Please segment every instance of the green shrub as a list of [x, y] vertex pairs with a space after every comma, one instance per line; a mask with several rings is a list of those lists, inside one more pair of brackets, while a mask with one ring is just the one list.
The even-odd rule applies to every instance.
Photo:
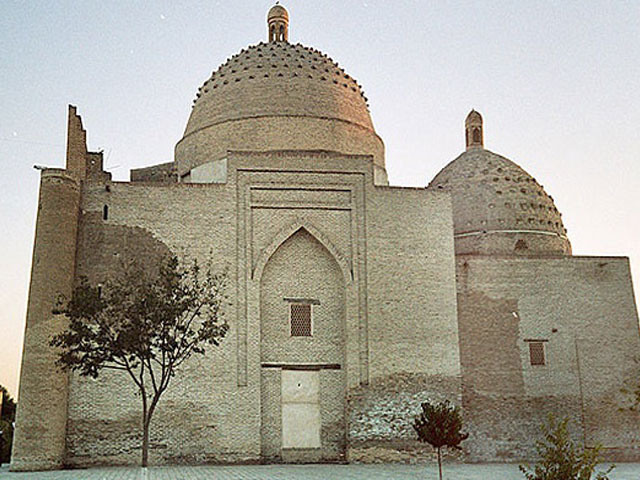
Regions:
[[[550, 415], [547, 423], [541, 427], [545, 439], [536, 443], [536, 450], [541, 460], [532, 468], [527, 465], [520, 465], [519, 468], [528, 480], [591, 480], [600, 458], [600, 446], [585, 449], [577, 447], [570, 439], [568, 428], [568, 417], [558, 422]], [[597, 472], [595, 480], [609, 480], [608, 474], [614, 469], [613, 465], [605, 472]]]

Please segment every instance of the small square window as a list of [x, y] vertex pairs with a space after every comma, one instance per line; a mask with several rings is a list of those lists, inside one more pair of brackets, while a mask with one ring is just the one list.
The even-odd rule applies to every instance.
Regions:
[[303, 303], [290, 303], [290, 331], [292, 337], [307, 336], [312, 336], [311, 327], [311, 304]]
[[529, 343], [530, 362], [532, 366], [545, 366], [545, 359], [544, 342], [538, 341], [527, 342]]

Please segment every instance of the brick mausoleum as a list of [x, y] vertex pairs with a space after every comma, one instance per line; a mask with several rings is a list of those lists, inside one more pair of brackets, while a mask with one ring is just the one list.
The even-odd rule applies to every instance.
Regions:
[[268, 41], [250, 46], [227, 60], [199, 89], [183, 138], [177, 143], [174, 162], [131, 171], [130, 182], [116, 182], [103, 170], [101, 153], [87, 152], [85, 131], [74, 106], [69, 108], [66, 168], [42, 170], [12, 466], [13, 471], [139, 462], [141, 440], [139, 399], [125, 373], [107, 371], [95, 380], [57, 371], [48, 339], [64, 325], [64, 319], [51, 313], [58, 294], [69, 296], [80, 276], [98, 284], [111, 277], [124, 259], [156, 261], [169, 253], [206, 262], [212, 250], [217, 268], [229, 267], [228, 334], [221, 346], [185, 365], [161, 401], [152, 423], [150, 463], [406, 461], [425, 457], [431, 448], [418, 443], [408, 421], [425, 399], [449, 399], [462, 406], [469, 439], [464, 444], [467, 461], [515, 461], [532, 458], [540, 426], [550, 412], [571, 418], [574, 438], [588, 447], [600, 442], [608, 459], [640, 460], [640, 416], [621, 410], [623, 382], [640, 377], [634, 358], [640, 351], [640, 337], [628, 258], [574, 256], [558, 209], [539, 183], [517, 164], [484, 148], [482, 117], [473, 110], [466, 120], [466, 150], [439, 173], [425, 189], [388, 186], [383, 141], [376, 133], [360, 85], [323, 52], [288, 41], [288, 11], [276, 4], [268, 13]]

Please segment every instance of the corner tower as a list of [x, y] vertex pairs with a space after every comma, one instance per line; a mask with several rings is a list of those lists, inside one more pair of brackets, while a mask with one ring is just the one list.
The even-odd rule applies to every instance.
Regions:
[[66, 319], [60, 315], [54, 315], [53, 310], [59, 297], [71, 298], [74, 286], [77, 238], [82, 182], [88, 178], [110, 180], [110, 175], [102, 171], [102, 154], [98, 152], [87, 152], [86, 133], [74, 106], [69, 106], [66, 169], [46, 168], [41, 171], [40, 189], [22, 360], [15, 433], [10, 467], [12, 471], [23, 471], [57, 469], [63, 466], [65, 457], [68, 385], [68, 373], [59, 370], [55, 364], [57, 353], [49, 344], [50, 338], [66, 326]]
[[11, 462], [11, 471], [22, 471], [56, 469], [62, 466], [64, 461], [68, 386], [68, 375], [55, 367], [56, 353], [49, 345], [50, 338], [64, 328], [64, 318], [52, 313], [56, 301], [61, 295], [69, 298], [73, 290], [80, 195], [84, 156], [86, 152], [85, 132], [73, 106], [69, 107], [66, 169], [47, 168], [41, 171], [40, 189], [23, 351], [15, 434]]

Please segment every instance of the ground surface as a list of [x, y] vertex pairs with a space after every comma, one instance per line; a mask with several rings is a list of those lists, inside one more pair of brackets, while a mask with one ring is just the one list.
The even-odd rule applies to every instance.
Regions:
[[[4, 465], [0, 470], [0, 480], [202, 480], [206, 479], [225, 480], [290, 480], [299, 479], [322, 480], [370, 480], [383, 479], [406, 480], [429, 480], [438, 478], [437, 466], [381, 465], [316, 465], [222, 466], [194, 467], [152, 467], [145, 471], [139, 468], [110, 468], [48, 472], [12, 473], [8, 471], [8, 466]], [[516, 465], [492, 464], [467, 465], [461, 464], [445, 464], [444, 469], [444, 480], [525, 480]], [[610, 476], [611, 480], [640, 480], [640, 463], [618, 465]]]

